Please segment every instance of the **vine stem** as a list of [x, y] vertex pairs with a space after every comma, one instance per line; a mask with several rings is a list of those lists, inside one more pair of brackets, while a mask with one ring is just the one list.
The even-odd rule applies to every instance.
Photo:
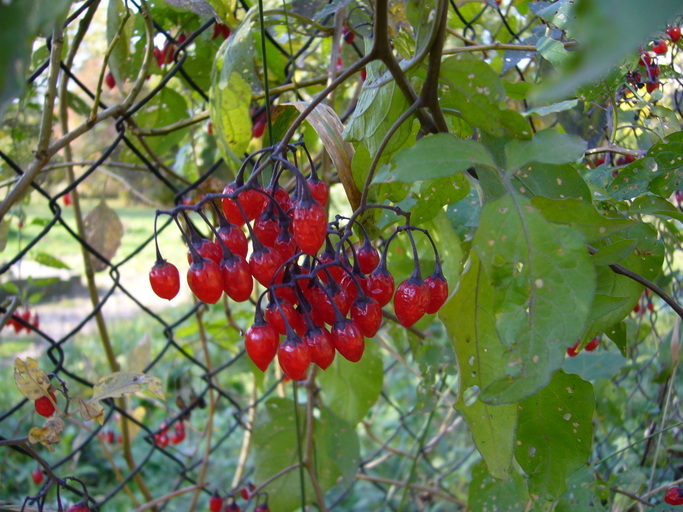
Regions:
[[181, 495], [194, 491], [198, 491], [209, 485], [207, 483], [190, 486], [182, 489], [177, 490], [163, 496], [157, 498], [149, 502], [144, 504], [137, 508], [132, 511], [134, 512], [142, 512], [157, 505]]
[[445, 493], [439, 489], [414, 483], [409, 483], [405, 481], [401, 481], [359, 473], [355, 475], [355, 479], [384, 484], [393, 486], [413, 489], [417, 491], [424, 492], [437, 496], [449, 502], [456, 504], [464, 509], [467, 509], [467, 504], [456, 498]]
[[307, 392], [306, 415], [306, 436], [305, 440], [306, 444], [306, 449], [304, 457], [304, 464], [307, 470], [316, 498], [318, 509], [322, 512], [328, 511], [325, 501], [324, 495], [318, 479], [314, 462], [314, 414], [315, 386], [315, 367], [311, 372], [305, 387]]
[[[255, 405], [249, 409], [246, 427], [244, 431], [244, 435], [236, 469], [233, 478], [231, 487], [235, 489], [241, 480], [244, 473], [251, 445], [252, 433], [252, 428], [255, 422], [256, 410], [256, 406]], [[251, 396], [251, 403], [253, 404], [257, 403], [258, 393], [258, 388], [256, 382], [256, 375], [252, 374], [253, 386]]]

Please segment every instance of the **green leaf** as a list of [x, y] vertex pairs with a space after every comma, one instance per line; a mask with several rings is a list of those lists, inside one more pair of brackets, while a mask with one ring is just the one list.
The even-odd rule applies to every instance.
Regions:
[[601, 265], [609, 265], [617, 263], [632, 254], [637, 245], [637, 241], [625, 239], [603, 247], [598, 250], [592, 257], [593, 262], [596, 266]]
[[579, 375], [583, 380], [590, 381], [598, 379], [608, 379], [613, 377], [625, 364], [626, 360], [621, 354], [611, 351], [592, 352], [582, 351], [577, 356], [566, 358], [562, 369], [567, 373]]
[[492, 476], [499, 479], [506, 478], [514, 450], [517, 413], [517, 404], [491, 405], [483, 402], [475, 395], [499, 378], [507, 361], [506, 348], [497, 335], [495, 323], [495, 291], [481, 267], [476, 253], [471, 253], [469, 270], [462, 277], [456, 294], [440, 310], [439, 315], [445, 326], [456, 353], [459, 369], [459, 396], [455, 407], [466, 419], [476, 445]]
[[571, 340], [579, 339], [588, 318], [595, 287], [595, 271], [580, 233], [572, 227], [551, 224], [524, 197], [507, 195], [484, 206], [473, 242], [473, 248], [480, 257], [483, 270], [495, 290], [493, 307], [489, 317], [495, 320], [495, 332], [505, 347], [504, 362], [496, 367], [497, 379], [484, 390], [481, 399], [492, 404], [513, 403], [525, 398], [547, 385], [552, 375], [562, 364], [565, 352]]
[[637, 198], [630, 204], [629, 213], [642, 215], [647, 214], [654, 215], [662, 218], [673, 219], [683, 222], [683, 214], [675, 206], [665, 199], [661, 197], [648, 194]]
[[506, 512], [522, 512], [527, 510], [526, 506], [531, 501], [526, 488], [526, 482], [522, 476], [514, 472], [505, 480], [496, 479], [489, 475], [484, 464], [480, 462], [472, 468], [472, 478], [469, 488], [468, 504], [470, 512], [489, 512], [493, 511]]
[[563, 43], [545, 36], [541, 36], [536, 44], [536, 48], [543, 57], [557, 67], [562, 65], [567, 60], [570, 55], [568, 51], [564, 47]]
[[21, 96], [25, 90], [27, 71], [30, 64], [31, 50], [36, 36], [40, 33], [45, 36], [49, 36], [55, 23], [62, 23], [71, 2], [67, 0], [10, 0], [0, 2], [0, 122], [3, 119], [7, 106], [15, 99]]
[[597, 491], [598, 484], [594, 473], [589, 468], [582, 468], [570, 475], [567, 481], [568, 490], [560, 499], [555, 510], [557, 512], [606, 512]]
[[[530, 163], [514, 173], [513, 178], [513, 183], [519, 193], [531, 198], [535, 196], [541, 196], [552, 199], [576, 198], [585, 201], [591, 201], [591, 191], [582, 177], [571, 164], [557, 165]], [[522, 186], [516, 186], [518, 181]]]
[[464, 54], [443, 58], [440, 73], [440, 81], [447, 86], [441, 101], [442, 107], [458, 111], [464, 120], [474, 127], [496, 136], [509, 135], [519, 137], [530, 137], [531, 131], [528, 125], [521, 115], [513, 111], [502, 110], [499, 105], [505, 98], [505, 88], [497, 73], [485, 62]]
[[[110, 45], [116, 36], [118, 38], [109, 59], [109, 67], [116, 80], [116, 84], [122, 86], [131, 73], [131, 55], [130, 46], [132, 37], [133, 17], [126, 4], [121, 0], [109, 0], [107, 14], [106, 32], [107, 42]], [[122, 28], [121, 25], [125, 17], [131, 15], [125, 22]]]
[[549, 105], [532, 108], [523, 113], [526, 115], [535, 115], [544, 116], [553, 113], [561, 112], [573, 109], [579, 104], [577, 99], [563, 101]]
[[417, 203], [410, 209], [411, 213], [411, 221], [416, 225], [421, 225], [432, 219], [442, 211], [444, 206], [448, 204], [454, 204], [467, 196], [470, 190], [470, 184], [467, 178], [464, 174], [458, 174], [452, 177], [441, 178], [425, 181], [420, 185], [417, 197]]
[[418, 181], [452, 176], [477, 164], [485, 165], [494, 168], [495, 164], [488, 150], [481, 144], [472, 140], [462, 140], [450, 134], [437, 134], [422, 138], [414, 146], [399, 151], [391, 160], [389, 165], [383, 166], [373, 179], [373, 183], [381, 183], [396, 182], [411, 183]]
[[595, 401], [592, 385], [579, 377], [559, 371], [553, 377], [550, 383], [535, 395], [519, 403], [519, 425], [517, 433], [516, 459], [529, 478], [529, 493], [551, 500], [557, 499], [567, 490], [567, 477], [585, 464], [590, 455], [593, 435], [592, 423]]
[[546, 219], [552, 223], [572, 225], [582, 232], [587, 242], [593, 243], [635, 225], [636, 221], [624, 218], [607, 218], [600, 214], [592, 204], [576, 199], [555, 200], [542, 197], [537, 197], [532, 200], [533, 206], [539, 209]]
[[562, 164], [576, 161], [582, 158], [587, 148], [587, 142], [578, 136], [565, 134], [552, 130], [545, 130], [535, 134], [532, 140], [513, 140], [508, 143], [505, 148], [506, 163], [509, 170], [515, 170], [530, 162], [535, 162], [551, 164]]
[[336, 357], [332, 365], [326, 370], [319, 373], [319, 380], [322, 391], [323, 403], [329, 408], [334, 411], [337, 416], [352, 425], [359, 423], [378, 399], [382, 389], [383, 381], [383, 365], [375, 343], [367, 341], [361, 364], [352, 363], [340, 356]]
[[252, 95], [252, 86], [250, 82], [258, 81], [255, 69], [255, 45], [252, 24], [258, 9], [252, 8], [237, 29], [221, 46], [213, 63], [210, 94], [210, 115], [222, 155], [226, 163], [241, 161], [241, 156], [245, 152], [252, 137], [252, 122], [249, 109]]
[[[254, 429], [253, 439], [254, 445], [255, 480], [261, 482], [265, 481], [279, 472], [299, 462], [295, 412], [293, 401], [281, 398], [272, 398], [265, 403], [265, 410], [259, 417]], [[355, 429], [332, 413], [327, 409], [321, 409], [319, 419], [314, 420], [314, 443], [316, 471], [319, 483], [324, 492], [333, 487], [342, 475], [347, 482], [351, 477], [351, 468], [357, 469], [359, 454], [359, 445]], [[264, 489], [268, 494], [271, 507], [282, 512], [291, 512], [301, 506], [299, 469], [295, 469], [276, 479]], [[300, 442], [304, 444], [305, 420], [305, 406], [299, 405], [298, 410], [300, 430], [299, 435]], [[316, 499], [307, 473], [304, 469], [304, 477], [307, 503]]]
[[49, 267], [63, 269], [70, 269], [70, 267], [58, 258], [46, 253], [42, 252], [34, 253], [30, 256], [34, 261], [38, 263]]
[[[151, 129], [172, 124], [186, 117], [188, 107], [184, 96], [169, 87], [165, 87], [150, 100], [143, 109], [136, 114], [135, 118], [140, 128]], [[163, 154], [169, 152], [180, 143], [188, 133], [190, 129], [178, 129], [162, 136], [148, 137], [144, 140], [156, 153]]]

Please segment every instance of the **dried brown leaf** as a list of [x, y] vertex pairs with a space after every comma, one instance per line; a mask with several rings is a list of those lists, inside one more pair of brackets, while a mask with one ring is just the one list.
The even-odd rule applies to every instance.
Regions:
[[44, 396], [48, 396], [48, 390], [50, 386], [50, 381], [45, 371], [41, 369], [36, 361], [29, 357], [24, 361], [18, 358], [14, 362], [14, 380], [18, 389], [23, 396], [30, 400], [36, 400]]
[[87, 401], [79, 397], [75, 397], [79, 404], [81, 418], [85, 421], [88, 421], [92, 419], [96, 419], [101, 426], [104, 422], [104, 410], [98, 400], [92, 400]]
[[[90, 211], [84, 218], [86, 241], [100, 254], [109, 261], [114, 257], [120, 245], [123, 234], [123, 226], [118, 216], [114, 210], [109, 207], [103, 199], [96, 208]], [[93, 268], [96, 272], [105, 270], [108, 265], [93, 255], [91, 255], [91, 261]]]
[[47, 447], [49, 451], [54, 451], [54, 446], [52, 445], [59, 443], [61, 439], [60, 436], [64, 429], [64, 422], [61, 417], [55, 415], [48, 418], [43, 426], [44, 427], [34, 427], [29, 431], [28, 438], [29, 442], [33, 444], [40, 443]]
[[146, 389], [155, 396], [163, 400], [165, 400], [160, 379], [140, 373], [116, 372], [100, 379], [93, 389], [93, 396], [90, 401], [102, 400], [108, 398], [117, 398], [127, 394], [138, 392]]

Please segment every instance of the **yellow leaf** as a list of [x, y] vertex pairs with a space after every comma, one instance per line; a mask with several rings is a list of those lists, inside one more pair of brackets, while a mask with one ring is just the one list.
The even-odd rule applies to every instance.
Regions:
[[[140, 428], [138, 424], [130, 420], [125, 422], [127, 427], [129, 440], [133, 440], [139, 432]], [[129, 413], [137, 422], [142, 423], [143, 420], [146, 414], [146, 410], [144, 406], [139, 406], [132, 411], [129, 411]], [[118, 418], [116, 422], [120, 431], [123, 431], [122, 426], [122, 419]]]
[[41, 369], [36, 361], [29, 357], [24, 362], [20, 358], [15, 359], [14, 368], [14, 378], [16, 386], [22, 395], [27, 398], [34, 401], [44, 396], [48, 396], [48, 390], [50, 386], [50, 381], [45, 371]]
[[88, 421], [92, 419], [96, 419], [101, 426], [104, 422], [104, 410], [100, 403], [96, 400], [91, 400], [87, 401], [77, 396], [76, 398], [79, 404], [80, 410], [80, 415], [84, 421]]
[[46, 446], [50, 451], [54, 451], [53, 445], [60, 442], [60, 435], [64, 429], [64, 423], [61, 417], [55, 415], [47, 419], [43, 427], [34, 427], [29, 431], [28, 440], [33, 444], [40, 443]]
[[108, 398], [117, 398], [127, 394], [138, 392], [146, 388], [155, 396], [165, 401], [165, 398], [162, 389], [162, 384], [160, 379], [141, 373], [116, 372], [100, 379], [93, 389], [93, 396], [90, 401], [102, 400]]

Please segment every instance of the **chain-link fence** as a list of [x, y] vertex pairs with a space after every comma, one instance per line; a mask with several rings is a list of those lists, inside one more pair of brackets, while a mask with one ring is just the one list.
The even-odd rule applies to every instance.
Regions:
[[[226, 34], [213, 18], [188, 13], [162, 3], [110, 2], [108, 22], [99, 1], [89, 0], [73, 7], [58, 41], [51, 37], [36, 43], [27, 97], [7, 115], [6, 132], [15, 138], [0, 151], [6, 186], [32, 174], [29, 193], [17, 201], [6, 218], [8, 234], [2, 266], [3, 297], [2, 368], [5, 374], [0, 421], [3, 448], [0, 477], [4, 510], [58, 508], [57, 486], [64, 504], [79, 501], [87, 493], [90, 510], [134, 510], [148, 503], [155, 510], [207, 509], [211, 494], [230, 495], [244, 509], [263, 503], [261, 466], [268, 463], [267, 449], [254, 452], [254, 436], [261, 446], [273, 442], [273, 457], [282, 457], [276, 448], [297, 438], [290, 432], [315, 419], [292, 403], [370, 401], [358, 427], [357, 457], [341, 456], [354, 448], [343, 435], [336, 452], [318, 455], [321, 473], [331, 458], [339, 457], [346, 464], [326, 498], [329, 510], [466, 510], [470, 482], [480, 460], [463, 417], [452, 408], [458, 394], [456, 364], [442, 325], [436, 322], [421, 331], [400, 329], [390, 315], [353, 376], [366, 384], [361, 391], [326, 390], [324, 371], [312, 387], [286, 381], [276, 368], [263, 377], [252, 369], [242, 348], [242, 332], [252, 322], [254, 303], [205, 306], [185, 293], [167, 305], [150, 292], [146, 273], [154, 262], [154, 210], [195, 201], [205, 193], [220, 192], [232, 173], [220, 158], [207, 114], [210, 80], [207, 64]], [[673, 318], [667, 306], [653, 296], [647, 296], [625, 325], [633, 342], [625, 359], [605, 343], [596, 354], [581, 354], [570, 369], [595, 383], [597, 400], [593, 462], [598, 476], [613, 496], [625, 495], [621, 511], [633, 506], [633, 495], [646, 500], [681, 475], [680, 416], [675, 382], [680, 380], [669, 364]], [[85, 396], [100, 377], [116, 371], [144, 372], [165, 381], [167, 402], [140, 396], [107, 400], [103, 425], [72, 416], [54, 453], [20, 441], [39, 420], [30, 401], [21, 398], [10, 378], [14, 358], [33, 357], [74, 395]], [[277, 28], [267, 32], [270, 66], [278, 63], [277, 77], [283, 79], [268, 100], [309, 98], [295, 84], [324, 85], [329, 58], [328, 33], [321, 28], [302, 34], [296, 25], [296, 52]], [[459, 45], [484, 45], [503, 40], [522, 45], [532, 44], [548, 26], [538, 17], [513, 18], [509, 2], [459, 5], [451, 0], [449, 15], [459, 27], [451, 35]], [[372, 7], [354, 2], [346, 7], [352, 32], [336, 31], [348, 43], [332, 50], [333, 64], [342, 66], [363, 54], [362, 42], [344, 34], [368, 35]], [[101, 55], [139, 65], [145, 45], [145, 21], [153, 27], [155, 52], [149, 79], [119, 70], [108, 79]], [[273, 465], [284, 469], [268, 489], [273, 494], [313, 495], [314, 489], [299, 485], [299, 457]], [[165, 257], [179, 263], [187, 251], [173, 223], [160, 217], [157, 236]], [[54, 138], [33, 155], [43, 106], [55, 109]], [[532, 49], [509, 54], [491, 47], [504, 60], [503, 71], [514, 70], [524, 79]], [[130, 38], [139, 52], [117, 57], [101, 32]], [[680, 297], [678, 252], [668, 258], [663, 273], [675, 298]], [[132, 31], [118, 31], [111, 9], [137, 17]], [[264, 94], [256, 92], [252, 117], [256, 125], [265, 113]], [[265, 424], [262, 412], [277, 398], [288, 399], [290, 411], [270, 410]], [[296, 2], [290, 7], [296, 16], [319, 6]], [[336, 426], [315, 418], [327, 436], [337, 437]], [[42, 97], [49, 90], [60, 92], [57, 107]], [[332, 198], [333, 208], [343, 209], [341, 189]], [[346, 117], [356, 105], [350, 89]], [[251, 7], [245, 3], [236, 10], [239, 19]], [[328, 182], [337, 178], [320, 163]], [[37, 453], [45, 461], [46, 468], [31, 460]], [[319, 23], [328, 28], [335, 19], [331, 15]], [[103, 79], [114, 81], [112, 90], [102, 87]], [[194, 11], [209, 4], [187, 2]], [[46, 479], [47, 469], [61, 484]], [[128, 95], [139, 84], [141, 93]], [[244, 498], [239, 492], [254, 487]]]

